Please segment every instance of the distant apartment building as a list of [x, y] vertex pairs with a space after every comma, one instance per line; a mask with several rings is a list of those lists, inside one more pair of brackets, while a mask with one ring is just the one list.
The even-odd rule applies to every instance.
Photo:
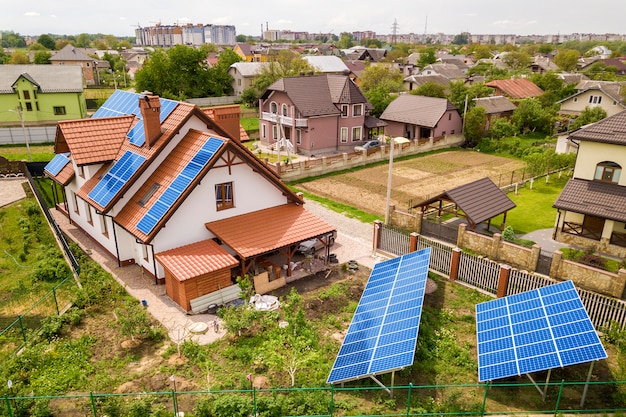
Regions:
[[364, 39], [376, 39], [376, 32], [370, 31], [358, 31], [356, 32], [352, 32], [353, 38], [355, 42], [359, 42]]
[[263, 40], [272, 41], [277, 41], [279, 40], [288, 41], [311, 40], [311, 35], [307, 32], [296, 32], [289, 30], [283, 30], [267, 29], [263, 31]]
[[233, 45], [236, 43], [236, 30], [234, 25], [217, 25], [189, 24], [184, 26], [172, 25], [162, 25], [158, 24], [150, 27], [141, 27], [136, 29], [136, 43], [140, 46], [154, 46], [167, 47], [184, 44], [190, 46], [199, 46], [205, 43], [211, 43], [222, 46]]

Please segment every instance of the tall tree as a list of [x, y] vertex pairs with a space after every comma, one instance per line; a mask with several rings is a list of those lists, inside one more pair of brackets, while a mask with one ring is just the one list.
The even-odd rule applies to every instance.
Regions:
[[544, 107], [539, 100], [530, 98], [520, 100], [517, 108], [513, 112], [511, 119], [521, 133], [539, 131], [547, 134], [551, 134], [554, 123], [555, 115], [553, 109]]
[[44, 51], [37, 51], [34, 56], [33, 59], [33, 63], [36, 64], [51, 64], [50, 59], [52, 55], [50, 52]]
[[46, 34], [43, 34], [38, 37], [37, 42], [44, 46], [46, 49], [50, 50], [54, 50], [55, 48], [55, 41], [50, 35]]
[[419, 68], [423, 68], [428, 65], [432, 64], [436, 62], [435, 50], [432, 48], [427, 48], [429, 49], [421, 50], [419, 53], [419, 59], [417, 64]]
[[554, 62], [561, 70], [566, 71], [572, 71], [576, 70], [579, 57], [579, 52], [575, 50], [571, 49], [565, 49], [559, 50], [554, 58]]
[[487, 119], [486, 111], [484, 107], [479, 107], [475, 106], [467, 112], [464, 118], [464, 134], [468, 142], [473, 145], [477, 143], [481, 139]]
[[281, 50], [272, 58], [268, 64], [262, 68], [253, 85], [259, 95], [274, 82], [284, 77], [297, 76], [303, 73], [313, 72], [315, 69], [300, 55], [288, 50]]
[[587, 106], [576, 119], [569, 129], [574, 130], [586, 125], [603, 119], [607, 117], [607, 113], [604, 109], [600, 107], [595, 107], [591, 108]]

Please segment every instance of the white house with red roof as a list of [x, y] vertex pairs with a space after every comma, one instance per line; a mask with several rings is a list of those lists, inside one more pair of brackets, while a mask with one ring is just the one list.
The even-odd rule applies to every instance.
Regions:
[[[278, 251], [284, 255], [289, 266], [299, 243], [312, 238], [325, 236], [335, 228], [303, 209], [303, 199], [283, 184], [278, 176], [254, 156], [239, 140], [239, 110], [237, 106], [223, 106], [206, 112], [191, 104], [163, 99], [149, 93], [136, 94], [117, 90], [90, 119], [59, 122], [55, 142], [56, 157], [45, 167], [46, 174], [62, 187], [65, 201], [57, 205], [80, 228], [118, 260], [120, 266], [138, 263], [147, 275], [166, 285], [166, 293], [186, 311], [191, 309], [191, 301], [233, 285], [235, 276], [255, 273], [258, 261], [266, 255]], [[266, 226], [278, 221], [275, 227]], [[224, 229], [224, 221], [231, 225]]]

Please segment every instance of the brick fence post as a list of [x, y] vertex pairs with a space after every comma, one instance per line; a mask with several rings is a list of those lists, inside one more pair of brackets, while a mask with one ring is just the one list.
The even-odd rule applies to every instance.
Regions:
[[552, 278], [559, 278], [559, 272], [562, 260], [562, 252], [560, 251], [556, 251], [553, 253], [552, 260], [549, 275]]
[[501, 242], [501, 234], [499, 233], [494, 233], [492, 243], [491, 250], [489, 255], [492, 259], [497, 261], [499, 258], [499, 253]]
[[498, 281], [497, 296], [499, 298], [505, 297], [507, 292], [508, 287], [508, 283], [511, 269], [511, 266], [507, 265], [500, 265], [500, 272]]
[[452, 256], [450, 270], [449, 275], [449, 279], [454, 282], [457, 278], [460, 264], [461, 249], [459, 248], [454, 248], [452, 251]]
[[541, 250], [541, 246], [535, 243], [531, 249], [531, 258], [529, 264], [529, 271], [534, 273], [537, 269], [540, 254]]
[[383, 225], [382, 221], [378, 220], [377, 220], [375, 221], [374, 222], [374, 227], [373, 244], [373, 248], [374, 252], [378, 249], [380, 245], [381, 233], [382, 225]]
[[459, 225], [457, 235], [457, 240], [456, 245], [459, 247], [463, 247], [463, 239], [467, 228], [467, 224], [465, 223], [463, 223]]
[[417, 233], [413, 232], [410, 235], [409, 249], [409, 253], [417, 251], [418, 236], [420, 236]]

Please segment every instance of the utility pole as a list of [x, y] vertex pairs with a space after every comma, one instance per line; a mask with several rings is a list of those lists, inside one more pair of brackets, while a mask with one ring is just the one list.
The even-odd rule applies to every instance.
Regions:
[[33, 163], [32, 155], [30, 150], [28, 137], [26, 131], [25, 126], [21, 105], [17, 105], [17, 111], [13, 110], [14, 109], [9, 109], [9, 111], [18, 113], [20, 120], [25, 143], [26, 144], [27, 152], [29, 157], [29, 161]]
[[393, 164], [394, 146], [394, 142], [395, 138], [393, 136], [391, 139], [391, 146], [389, 160], [388, 176], [387, 189], [387, 199], [386, 204], [385, 219], [384, 224], [387, 225], [389, 221], [390, 211], [390, 203], [392, 183], [392, 170]]
[[394, 23], [392, 25], [392, 43], [396, 43], [396, 37], [399, 25], [398, 26], [397, 19], [394, 19]]

